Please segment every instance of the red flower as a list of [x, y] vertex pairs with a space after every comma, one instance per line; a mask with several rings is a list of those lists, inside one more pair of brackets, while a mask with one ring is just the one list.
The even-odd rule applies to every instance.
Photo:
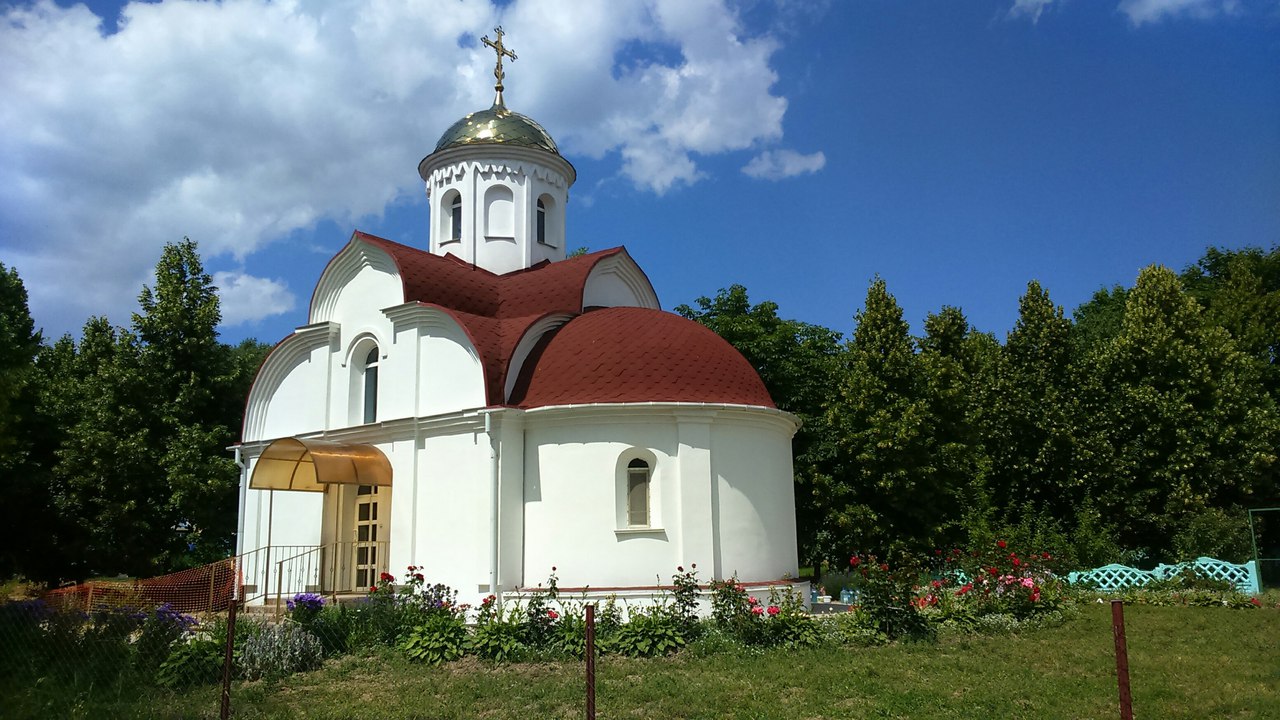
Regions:
[[1051, 559], [1051, 555], [1047, 552], [1043, 552], [1041, 556], [1043, 560], [1049, 560]]
[[559, 616], [557, 612], [548, 608], [547, 615], [548, 617], [553, 620], [557, 619]]
[[386, 572], [381, 572], [379, 578], [379, 580], [383, 582], [390, 582], [394, 581], [394, 576]]
[[375, 592], [377, 591], [377, 587], [375, 586], [370, 586], [369, 591], [370, 593]]
[[765, 610], [757, 605], [751, 608], [752, 615], [761, 615]]
[[1007, 544], [1005, 540], [1000, 540], [997, 542], [997, 546], [1002, 549], [1006, 548]]
[[1021, 565], [1021, 561], [1018, 558], [1014, 557], [1013, 559], [1012, 557], [1012, 564], [1015, 568]]
[[933, 588], [939, 588], [942, 586], [942, 582], [939, 580], [932, 580], [931, 584]]
[[757, 606], [759, 602], [757, 598], [753, 596], [749, 596], [747, 599], [748, 604], [752, 606]]
[[962, 596], [966, 594], [972, 590], [973, 584], [970, 582], [962, 586], [955, 594], [957, 596]]
[[861, 564], [861, 559], [858, 555], [853, 555], [850, 560], [850, 565], [856, 567]]
[[552, 566], [551, 570], [553, 571], [551, 572], [556, 572], [557, 570], [556, 566]]
[[941, 549], [935, 549], [935, 556], [941, 556], [943, 552]]
[[1261, 603], [1259, 599], [1257, 597], [1253, 597], [1250, 599], [1250, 603], [1256, 607], [1261, 607]]
[[678, 572], [684, 572], [683, 566], [678, 566], [677, 569]]
[[413, 565], [409, 565], [407, 569], [408, 569], [409, 572], [413, 572], [417, 570], [417, 567]]
[[990, 567], [989, 569], [988, 567], [988, 573], [992, 576], [997, 576], [999, 573], [998, 569], [994, 567]]
[[491, 604], [496, 601], [496, 596], [490, 593], [482, 602], [483, 605], [487, 606]]
[[880, 570], [886, 572], [890, 569], [889, 568], [888, 564], [881, 564], [880, 566]]
[[776, 616], [780, 611], [780, 607], [771, 605], [767, 608], [767, 612], [769, 616]]
[[424, 575], [420, 573], [414, 575], [415, 580], [420, 581], [424, 581]]

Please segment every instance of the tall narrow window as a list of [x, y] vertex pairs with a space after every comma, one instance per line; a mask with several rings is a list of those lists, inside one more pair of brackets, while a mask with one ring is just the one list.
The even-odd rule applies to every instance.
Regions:
[[451, 241], [460, 241], [462, 237], [462, 203], [460, 194], [456, 194], [453, 198], [450, 207], [450, 229], [449, 236]]
[[539, 198], [536, 204], [536, 239], [538, 243], [547, 244], [546, 229], [546, 205], [543, 199]]
[[368, 424], [376, 421], [377, 411], [378, 371], [378, 364], [379, 358], [378, 349], [375, 345], [366, 356], [364, 370], [363, 403], [363, 423]]
[[650, 526], [649, 506], [650, 467], [644, 460], [634, 459], [628, 464], [627, 475], [627, 497], [628, 525], [632, 527], [646, 527]]

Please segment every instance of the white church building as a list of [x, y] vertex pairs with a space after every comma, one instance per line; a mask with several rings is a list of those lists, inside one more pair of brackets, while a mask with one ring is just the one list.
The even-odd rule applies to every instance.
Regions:
[[454, 122], [418, 167], [431, 206], [425, 247], [411, 247], [357, 231], [329, 263], [316, 284], [305, 323], [275, 347], [262, 365], [248, 397], [242, 438], [235, 450], [242, 472], [237, 548], [246, 598], [253, 604], [308, 591], [337, 594], [364, 592], [386, 571], [399, 580], [410, 565], [473, 604], [492, 592], [501, 598], [542, 583], [555, 566], [562, 590], [640, 599], [653, 596], [680, 565], [697, 564], [701, 581], [735, 576], [752, 590], [791, 583], [798, 573], [791, 445], [796, 417], [777, 409], [755, 370], [732, 346], [703, 326], [662, 310], [650, 281], [624, 248], [566, 256], [567, 207], [576, 172], [541, 125], [504, 107], [500, 62], [495, 104]]

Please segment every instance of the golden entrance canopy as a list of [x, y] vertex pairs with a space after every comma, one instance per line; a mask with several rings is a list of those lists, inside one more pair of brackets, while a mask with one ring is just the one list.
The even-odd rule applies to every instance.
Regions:
[[391, 465], [383, 453], [374, 446], [361, 444], [342, 444], [328, 441], [284, 438], [273, 441], [260, 455], [254, 468], [249, 487], [262, 490], [287, 490], [323, 492], [328, 484], [347, 484], [381, 486], [390, 486], [392, 477]]

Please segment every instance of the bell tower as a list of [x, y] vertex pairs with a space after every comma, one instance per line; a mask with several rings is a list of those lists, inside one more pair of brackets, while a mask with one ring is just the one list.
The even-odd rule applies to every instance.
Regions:
[[565, 212], [569, 189], [577, 178], [575, 168], [561, 156], [552, 137], [533, 119], [505, 107], [503, 58], [515, 60], [517, 55], [503, 44], [503, 30], [497, 27], [495, 42], [484, 36], [482, 43], [496, 52], [495, 99], [490, 108], [470, 113], [450, 126], [440, 138], [433, 152], [421, 161], [418, 169], [430, 203], [429, 252], [441, 255], [449, 254], [499, 274], [526, 268], [544, 260], [558, 261], [565, 257]]

